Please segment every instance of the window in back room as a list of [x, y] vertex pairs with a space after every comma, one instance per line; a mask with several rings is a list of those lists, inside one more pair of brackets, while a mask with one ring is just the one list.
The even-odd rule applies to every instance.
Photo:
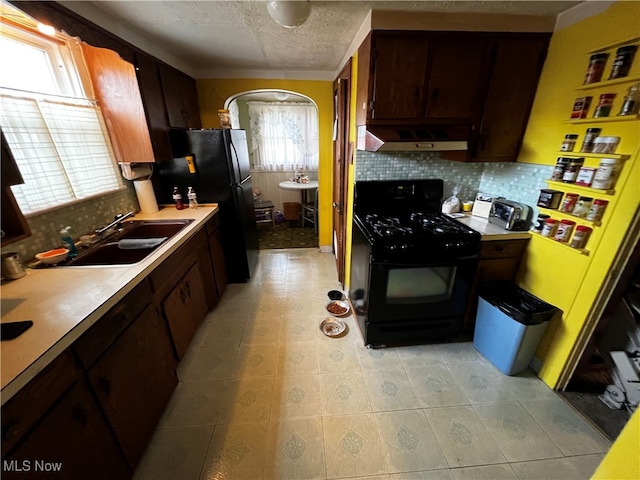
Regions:
[[15, 23], [3, 17], [0, 39], [0, 63], [4, 66], [0, 71], [0, 125], [14, 156], [25, 183], [10, 187], [24, 215], [40, 212], [124, 188], [111, 147], [100, 109], [85, 88], [82, 75], [77, 66], [78, 51], [76, 40], [59, 34], [48, 36], [38, 32], [33, 27]]

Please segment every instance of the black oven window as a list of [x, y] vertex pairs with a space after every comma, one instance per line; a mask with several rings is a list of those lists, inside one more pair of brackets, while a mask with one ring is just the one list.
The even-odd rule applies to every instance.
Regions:
[[456, 270], [456, 266], [435, 266], [433, 267], [407, 268], [390, 268], [388, 272], [386, 299], [388, 304], [408, 304], [431, 303], [451, 300]]

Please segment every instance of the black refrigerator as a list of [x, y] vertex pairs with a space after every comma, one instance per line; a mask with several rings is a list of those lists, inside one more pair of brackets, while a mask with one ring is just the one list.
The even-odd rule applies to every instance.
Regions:
[[[253, 276], [257, 263], [259, 247], [253, 199], [249, 156], [245, 130], [225, 129], [191, 130], [172, 129], [169, 133], [171, 142], [173, 161], [156, 163], [152, 179], [157, 199], [160, 204], [173, 204], [172, 194], [174, 187], [178, 187], [187, 206], [186, 192], [189, 186], [194, 188], [199, 203], [217, 203], [219, 207], [221, 230], [228, 280], [232, 283], [243, 283]], [[193, 167], [191, 170], [187, 159], [188, 155], [193, 158]]]

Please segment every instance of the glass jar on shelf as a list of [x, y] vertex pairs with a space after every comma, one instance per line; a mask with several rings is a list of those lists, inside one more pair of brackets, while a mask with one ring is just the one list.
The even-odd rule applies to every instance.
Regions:
[[621, 109], [618, 115], [623, 116], [630, 115], [634, 115], [638, 113], [640, 109], [640, 83], [636, 83], [628, 88], [622, 103]]

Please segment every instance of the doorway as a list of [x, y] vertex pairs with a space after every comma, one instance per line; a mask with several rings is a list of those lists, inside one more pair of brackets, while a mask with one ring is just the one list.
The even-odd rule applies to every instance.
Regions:
[[272, 205], [273, 208], [258, 210], [269, 214], [268, 218], [257, 218], [260, 248], [303, 248], [318, 247], [318, 215], [314, 215], [314, 221], [294, 220], [288, 217], [290, 211], [305, 212], [305, 206], [301, 204], [303, 198], [318, 198], [317, 189], [302, 196], [300, 190], [282, 188], [281, 184], [302, 175], [311, 184], [317, 185], [319, 172], [318, 111], [316, 104], [311, 98], [293, 91], [278, 89], [258, 89], [239, 93], [226, 100], [225, 105], [229, 110], [233, 128], [246, 130], [251, 166], [251, 180], [256, 204]]
[[640, 214], [637, 210], [634, 221], [630, 227], [617, 261], [612, 268], [612, 272], [620, 272], [608, 287], [610, 294], [604, 302], [598, 321], [589, 336], [575, 365], [564, 380], [564, 386], [559, 392], [564, 398], [594, 424], [613, 442], [629, 419], [640, 398], [640, 309]]
[[346, 224], [346, 208], [348, 197], [347, 189], [349, 174], [349, 166], [352, 162], [353, 146], [349, 141], [351, 90], [351, 60], [350, 58], [334, 82], [334, 115], [333, 196], [332, 200], [333, 244], [339, 281], [344, 288], [345, 282], [346, 242], [347, 229]]

